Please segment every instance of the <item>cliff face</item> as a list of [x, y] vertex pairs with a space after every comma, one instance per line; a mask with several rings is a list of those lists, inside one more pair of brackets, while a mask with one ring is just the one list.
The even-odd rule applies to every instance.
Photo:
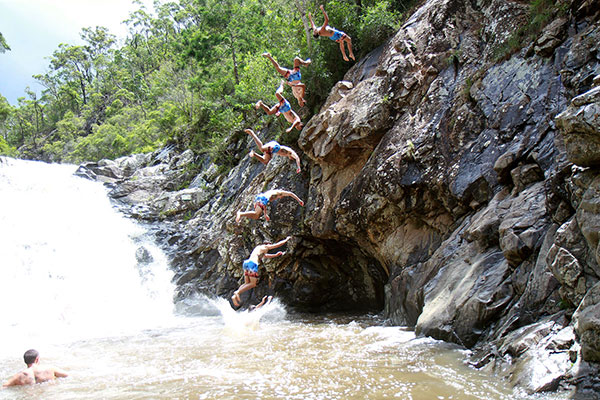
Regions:
[[[473, 363], [503, 371], [530, 392], [552, 389], [565, 382], [577, 383], [579, 391], [599, 389], [590, 371], [600, 359], [600, 207], [600, 77], [598, 4], [593, 1], [565, 1], [565, 15], [557, 15], [537, 41], [503, 61], [496, 61], [501, 44], [528, 21], [526, 4], [515, 1], [428, 0], [386, 45], [359, 62], [334, 89], [319, 113], [306, 124], [297, 143], [303, 156], [303, 174], [296, 175], [293, 168], [277, 156], [267, 167], [245, 156], [254, 145], [246, 137], [230, 145], [240, 156], [240, 163], [226, 175], [219, 174], [209, 158], [197, 159], [189, 151], [179, 154], [171, 150], [90, 165], [82, 172], [97, 175], [113, 187], [111, 195], [127, 206], [128, 213], [147, 221], [162, 221], [152, 227], [171, 255], [181, 300], [199, 291], [229, 296], [239, 283], [242, 262], [256, 244], [293, 234], [286, 257], [266, 262], [253, 301], [271, 291], [293, 307], [314, 310], [382, 310], [393, 323], [415, 327], [417, 333], [475, 348]], [[271, 222], [245, 221], [238, 225], [233, 220], [236, 210], [250, 208], [255, 194], [274, 187], [293, 191], [307, 203], [303, 209], [292, 200], [280, 200], [270, 210]], [[190, 177], [188, 164], [203, 162], [203, 172]], [[175, 190], [184, 182], [192, 181], [186, 190]], [[535, 367], [546, 364], [545, 374]]]

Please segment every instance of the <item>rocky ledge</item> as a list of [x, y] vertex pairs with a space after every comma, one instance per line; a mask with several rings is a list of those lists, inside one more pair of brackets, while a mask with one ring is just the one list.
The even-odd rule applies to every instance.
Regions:
[[[154, 153], [82, 165], [79, 173], [105, 182], [111, 189], [110, 195], [125, 212], [148, 224], [170, 256], [180, 301], [199, 292], [228, 297], [241, 280], [241, 263], [256, 244], [292, 235], [286, 256], [265, 263], [251, 302], [270, 292], [292, 307], [307, 311], [383, 311], [391, 323], [413, 327], [418, 334], [457, 343], [472, 350], [471, 364], [498, 372], [530, 393], [560, 389], [573, 391], [573, 398], [596, 398], [600, 390], [597, 370], [600, 357], [600, 96], [599, 10], [593, 1], [566, 1], [539, 39], [515, 54], [499, 54], [503, 43], [529, 22], [528, 6], [518, 1], [486, 1], [427, 0], [387, 44], [356, 64], [336, 86], [318, 114], [307, 123], [296, 143], [286, 143], [302, 153], [303, 171], [300, 175], [278, 156], [266, 167], [246, 156], [254, 143], [243, 134], [231, 139], [229, 151], [239, 155], [235, 167], [223, 172], [209, 156], [170, 148]], [[279, 200], [270, 211], [271, 220], [233, 222], [236, 210], [249, 208], [254, 195], [268, 188], [290, 189], [307, 202], [303, 209], [291, 200]], [[275, 136], [273, 126], [260, 133], [266, 138]]]

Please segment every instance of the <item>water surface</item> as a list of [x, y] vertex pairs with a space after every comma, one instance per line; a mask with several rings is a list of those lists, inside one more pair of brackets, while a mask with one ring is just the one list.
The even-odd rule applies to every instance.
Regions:
[[[0, 399], [384, 399], [506, 399], [529, 398], [512, 390], [503, 380], [465, 366], [466, 351], [456, 346], [426, 338], [415, 338], [413, 333], [401, 327], [387, 326], [379, 316], [324, 316], [291, 314], [277, 301], [254, 312], [234, 312], [225, 300], [197, 297], [176, 308], [172, 301], [174, 290], [166, 258], [139, 225], [115, 212], [101, 184], [73, 176], [76, 167], [9, 160], [0, 163], [0, 295], [1, 315], [0, 378], [3, 382], [23, 367], [22, 354], [29, 348], [39, 349], [43, 361], [68, 370], [70, 376], [52, 383], [0, 390]], [[560, 398], [552, 394], [537, 398]]]

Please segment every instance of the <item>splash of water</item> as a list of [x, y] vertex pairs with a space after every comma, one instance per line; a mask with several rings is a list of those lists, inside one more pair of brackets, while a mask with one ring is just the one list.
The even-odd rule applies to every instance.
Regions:
[[220, 316], [223, 324], [223, 332], [231, 336], [241, 336], [250, 331], [255, 331], [260, 329], [260, 322], [269, 323], [277, 323], [285, 320], [287, 312], [284, 306], [277, 298], [273, 298], [272, 301], [256, 309], [252, 310], [235, 311], [227, 300], [223, 298], [211, 298], [199, 294], [188, 298], [183, 302], [178, 304], [178, 312], [190, 316]]
[[38, 162], [4, 159], [0, 166], [0, 261], [0, 301], [3, 317], [0, 322], [3, 338], [24, 347], [31, 347], [36, 343], [115, 335], [136, 329], [158, 326], [173, 317], [173, 287], [165, 256], [153, 243], [145, 238], [145, 231], [135, 223], [118, 213], [111, 205], [103, 185], [73, 176], [76, 167], [71, 165], [51, 165]]

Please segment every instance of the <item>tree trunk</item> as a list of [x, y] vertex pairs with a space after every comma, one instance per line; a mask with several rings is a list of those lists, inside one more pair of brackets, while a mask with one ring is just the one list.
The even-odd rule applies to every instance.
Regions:
[[311, 26], [306, 16], [306, 11], [305, 0], [295, 0], [296, 6], [300, 14], [304, 27], [307, 44], [307, 46], [309, 54], [313, 53], [312, 52], [311, 43], [311, 35], [310, 30]]
[[233, 65], [233, 72], [236, 85], [239, 84], [239, 80], [238, 69], [235, 50], [233, 34], [232, 35], [231, 31], [229, 32], [230, 36], [230, 40], [231, 50]]

